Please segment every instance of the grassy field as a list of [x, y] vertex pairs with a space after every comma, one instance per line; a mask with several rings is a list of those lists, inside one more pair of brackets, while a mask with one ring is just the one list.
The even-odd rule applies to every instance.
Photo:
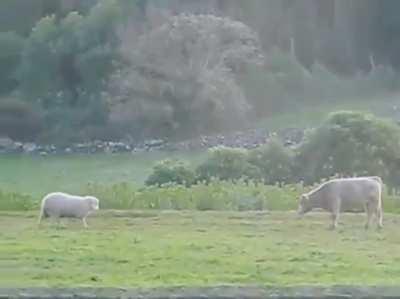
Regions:
[[0, 155], [0, 189], [30, 194], [34, 196], [41, 196], [45, 193], [56, 190], [68, 192], [79, 192], [87, 183], [105, 183], [110, 184], [120, 182], [126, 182], [141, 185], [150, 173], [154, 163], [161, 159], [178, 157], [183, 160], [187, 160], [195, 163], [204, 157], [205, 153], [195, 152], [148, 152], [146, 153], [124, 154], [66, 155], [62, 156], [51, 156], [43, 157], [39, 156], [9, 155]]
[[327, 230], [328, 223], [327, 214], [311, 214], [302, 219], [296, 219], [295, 214], [288, 212], [265, 213], [209, 212], [127, 212], [107, 211], [88, 219], [89, 229], [85, 231], [79, 222], [67, 222], [57, 227], [48, 222], [39, 229], [36, 225], [36, 214], [25, 213], [21, 214], [0, 213], [0, 287], [24, 286], [95, 286], [138, 287], [173, 286], [177, 285], [196, 286], [225, 284], [298, 285], [310, 284], [317, 285], [349, 284], [370, 285], [392, 285], [400, 283], [400, 235], [398, 231], [400, 216], [387, 216], [384, 230], [379, 232], [374, 229], [367, 231], [363, 230], [364, 215], [343, 215], [341, 227], [336, 231]]

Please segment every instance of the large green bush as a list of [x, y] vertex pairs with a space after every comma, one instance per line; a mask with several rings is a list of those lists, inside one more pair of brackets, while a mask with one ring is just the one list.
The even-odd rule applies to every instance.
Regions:
[[208, 157], [204, 162], [197, 167], [196, 172], [198, 180], [203, 181], [209, 181], [213, 178], [217, 178], [221, 180], [237, 180], [241, 178], [260, 178], [260, 172], [259, 168], [248, 161], [248, 152], [244, 149], [223, 147], [225, 146], [219, 146], [209, 150]]
[[279, 140], [273, 139], [265, 145], [259, 148], [252, 150], [249, 154], [249, 162], [256, 167], [260, 169], [262, 178], [265, 183], [270, 184], [282, 183], [286, 183], [290, 182], [293, 178], [293, 153], [289, 149], [284, 147], [284, 146]]
[[195, 180], [195, 176], [194, 173], [183, 161], [177, 160], [166, 159], [159, 162], [154, 166], [152, 174], [148, 177], [145, 183], [147, 186], [154, 185], [161, 186], [165, 184], [173, 183], [181, 185], [189, 186], [193, 184]]
[[297, 173], [298, 177], [309, 183], [338, 174], [347, 175], [378, 175], [382, 177], [390, 183], [392, 174], [393, 165], [400, 161], [400, 129], [394, 122], [377, 118], [370, 114], [359, 112], [344, 111], [332, 113], [322, 126], [307, 134], [306, 139], [300, 147], [296, 160]]

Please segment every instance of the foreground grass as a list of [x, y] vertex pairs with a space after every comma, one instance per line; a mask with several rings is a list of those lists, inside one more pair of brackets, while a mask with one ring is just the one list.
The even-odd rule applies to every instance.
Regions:
[[147, 287], [181, 285], [193, 286], [225, 284], [297, 285], [302, 284], [315, 284], [322, 285], [345, 284], [373, 285], [378, 284], [391, 285], [400, 283], [400, 235], [397, 227], [400, 220], [399, 216], [386, 216], [386, 228], [380, 232], [375, 230], [363, 231], [364, 215], [344, 215], [340, 229], [334, 232], [327, 230], [327, 214], [312, 214], [301, 220], [295, 218], [295, 214], [288, 212], [265, 213], [247, 212], [110, 212], [103, 212], [89, 220], [90, 229], [84, 230], [79, 222], [68, 222], [57, 228], [47, 221], [39, 230], [36, 226], [36, 214], [26, 213], [0, 213], [0, 287], [55, 286], [114, 286]]

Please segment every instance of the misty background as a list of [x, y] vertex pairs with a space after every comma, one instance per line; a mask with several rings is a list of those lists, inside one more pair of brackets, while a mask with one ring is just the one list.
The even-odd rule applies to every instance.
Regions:
[[220, 0], [97, 0], [2, 0], [0, 6], [0, 134], [16, 140], [46, 143], [70, 143], [97, 139], [108, 140], [159, 138], [183, 139], [200, 135], [254, 126], [278, 113], [346, 101], [367, 103], [369, 98], [378, 97], [384, 106], [386, 94], [396, 94], [399, 84], [400, 19], [397, 14], [400, 2], [393, 0], [256, 0], [252, 1]]

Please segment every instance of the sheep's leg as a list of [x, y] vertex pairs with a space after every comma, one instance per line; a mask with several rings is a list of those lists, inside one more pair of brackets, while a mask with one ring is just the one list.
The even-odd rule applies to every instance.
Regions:
[[82, 221], [85, 228], [89, 228], [88, 227], [86, 220], [86, 217], [82, 218]]
[[60, 228], [62, 224], [61, 217], [60, 216], [56, 216], [55, 219], [57, 227], [58, 228]]

